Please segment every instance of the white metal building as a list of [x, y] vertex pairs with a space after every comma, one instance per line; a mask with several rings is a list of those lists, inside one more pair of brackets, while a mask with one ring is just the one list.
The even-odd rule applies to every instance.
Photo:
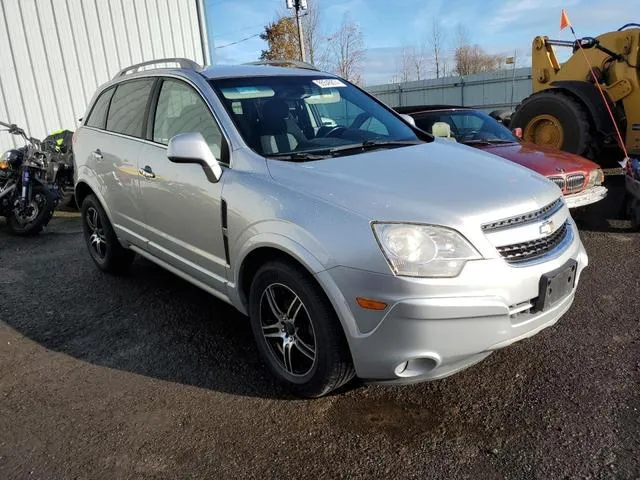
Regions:
[[[52, 131], [62, 128], [74, 130], [97, 86], [106, 82], [122, 68], [143, 61], [161, 58], [184, 57], [205, 65], [209, 60], [205, 15], [203, 0], [0, 0], [0, 120], [18, 124], [34, 137], [42, 138]], [[0, 132], [0, 152], [17, 144], [7, 132]]]

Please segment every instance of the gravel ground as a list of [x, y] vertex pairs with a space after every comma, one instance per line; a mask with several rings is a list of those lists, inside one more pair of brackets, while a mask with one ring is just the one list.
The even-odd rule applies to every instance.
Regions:
[[56, 217], [45, 232], [36, 238], [12, 238], [0, 222], [0, 478], [386, 478], [556, 479], [565, 478], [640, 478], [640, 266], [640, 234], [628, 231], [626, 222], [607, 220], [620, 196], [615, 191], [606, 204], [591, 212], [582, 222], [582, 238], [590, 256], [591, 266], [585, 271], [573, 309], [555, 326], [495, 354], [483, 362], [448, 379], [414, 386], [392, 387], [354, 385], [330, 397], [312, 401], [291, 398], [272, 381], [259, 362], [246, 319], [221, 302], [149, 262], [138, 259], [128, 278], [104, 276], [93, 266], [82, 240], [79, 218], [71, 213]]

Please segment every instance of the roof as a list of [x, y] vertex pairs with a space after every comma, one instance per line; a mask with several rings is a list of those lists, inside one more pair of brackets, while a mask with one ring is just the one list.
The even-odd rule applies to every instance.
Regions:
[[422, 105], [420, 106], [415, 106], [395, 107], [394, 110], [402, 114], [413, 114], [423, 112], [442, 110], [449, 110], [456, 109], [469, 110], [473, 108], [468, 107], [453, 105]]
[[199, 72], [204, 76], [210, 79], [220, 78], [235, 77], [275, 76], [281, 75], [292, 76], [336, 77], [335, 75], [325, 72], [308, 69], [285, 67], [281, 67], [265, 65], [218, 65], [209, 67]]

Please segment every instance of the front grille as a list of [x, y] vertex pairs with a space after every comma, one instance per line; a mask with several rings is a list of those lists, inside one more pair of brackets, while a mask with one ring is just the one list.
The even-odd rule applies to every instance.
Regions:
[[586, 178], [584, 174], [574, 174], [567, 176], [566, 185], [566, 189], [567, 193], [575, 193], [579, 191], [583, 188]]
[[544, 218], [548, 218], [559, 210], [563, 205], [563, 198], [558, 198], [558, 199], [542, 208], [538, 210], [520, 215], [489, 223], [483, 224], [481, 228], [485, 232], [493, 231], [505, 228], [509, 228], [528, 223], [534, 222]]
[[498, 247], [497, 249], [501, 256], [509, 263], [518, 263], [533, 260], [544, 255], [558, 247], [566, 237], [570, 231], [568, 220], [557, 230], [546, 237], [536, 240]]
[[565, 185], [565, 181], [564, 177], [560, 177], [556, 176], [557, 177], [549, 177], [549, 180], [553, 181], [564, 193]]

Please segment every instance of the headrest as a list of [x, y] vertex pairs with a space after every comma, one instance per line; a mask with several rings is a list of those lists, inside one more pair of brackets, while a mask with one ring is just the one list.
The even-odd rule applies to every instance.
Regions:
[[448, 139], [452, 139], [451, 134], [451, 128], [449, 124], [445, 122], [435, 122], [432, 127], [431, 132], [435, 137], [445, 138]]
[[280, 99], [274, 98], [265, 102], [262, 107], [262, 118], [267, 122], [274, 122], [282, 120], [288, 117], [289, 113], [289, 108], [285, 101]]

